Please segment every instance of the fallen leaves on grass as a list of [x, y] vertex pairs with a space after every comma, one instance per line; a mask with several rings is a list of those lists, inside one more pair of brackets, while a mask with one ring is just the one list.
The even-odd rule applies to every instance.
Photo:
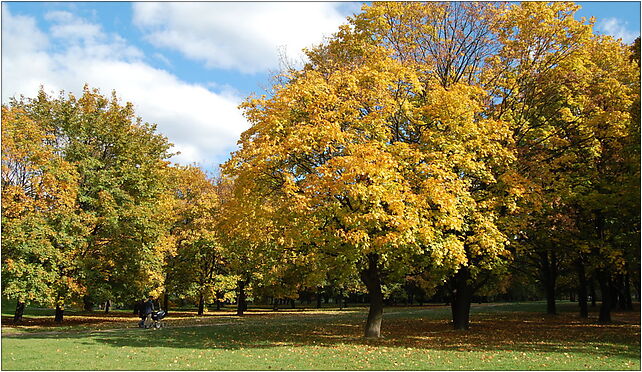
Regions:
[[[229, 353], [228, 357], [263, 363], [261, 368], [283, 369], [287, 364], [274, 364], [287, 358], [303, 359], [308, 368], [318, 368], [317, 360], [350, 360], [356, 368], [373, 369], [381, 359], [387, 361], [386, 369], [426, 369], [433, 364], [454, 369], [470, 369], [474, 365], [460, 365], [463, 360], [476, 359], [480, 367], [491, 368], [507, 363], [524, 363], [528, 365], [551, 368], [555, 366], [583, 366], [585, 361], [575, 356], [588, 353], [594, 355], [596, 363], [608, 363], [607, 355], [626, 349], [627, 345], [639, 346], [640, 331], [639, 312], [614, 313], [614, 324], [600, 325], [593, 320], [580, 319], [575, 313], [563, 313], [556, 317], [545, 317], [533, 312], [491, 312], [472, 315], [471, 329], [465, 332], [452, 330], [448, 320], [431, 317], [384, 317], [383, 339], [363, 339], [362, 332], [365, 313], [359, 315], [334, 312], [334, 316], [328, 316], [327, 311], [318, 314], [302, 312], [292, 313], [271, 313], [263, 312], [247, 317], [242, 323], [232, 316], [209, 316], [200, 318], [205, 325], [224, 324], [224, 328], [196, 325], [195, 316], [172, 314], [171, 324], [176, 326], [154, 333], [143, 331], [137, 334], [136, 347], [145, 347], [145, 340], [161, 338], [164, 345], [171, 348], [189, 350], [191, 363], [200, 358], [204, 350]], [[113, 332], [99, 341], [113, 345], [131, 344], [133, 331], [125, 335]], [[187, 360], [178, 358], [164, 361], [185, 368]], [[272, 354], [256, 354], [263, 350], [271, 350]], [[452, 359], [442, 356], [451, 351]], [[409, 364], [421, 359], [422, 365]], [[128, 322], [137, 321], [133, 318], [123, 318]], [[133, 354], [127, 349], [127, 360]], [[195, 327], [179, 329], [179, 325]], [[101, 314], [97, 319], [106, 317]]]

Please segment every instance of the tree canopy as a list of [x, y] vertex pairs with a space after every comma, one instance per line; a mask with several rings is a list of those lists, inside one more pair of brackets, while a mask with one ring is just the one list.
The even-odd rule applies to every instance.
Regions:
[[344, 291], [366, 293], [370, 306], [364, 336], [381, 337], [384, 301], [412, 291], [450, 302], [454, 329], [468, 329], [472, 296], [503, 292], [520, 278], [533, 277], [547, 299], [547, 312], [553, 315], [560, 285], [577, 288], [581, 316], [587, 316], [587, 288], [597, 282], [602, 299], [601, 321], [607, 322], [616, 299], [626, 304], [631, 282], [639, 289], [640, 239], [640, 63], [639, 38], [630, 46], [594, 31], [593, 20], [577, 19], [578, 6], [571, 3], [382, 2], [365, 5], [327, 40], [306, 50], [307, 62], [300, 68], [287, 68], [275, 77], [275, 85], [265, 95], [249, 97], [240, 107], [251, 126], [240, 136], [239, 147], [222, 166], [220, 176], [212, 179], [196, 166], [170, 165], [171, 143], [134, 113], [133, 105], [85, 86], [80, 98], [70, 94], [50, 97], [41, 90], [36, 98], [14, 98], [2, 107], [2, 167], [3, 295], [18, 300], [19, 307], [34, 302], [55, 306], [60, 321], [65, 304], [82, 300], [87, 308], [104, 301], [133, 302], [145, 295], [163, 295], [166, 308], [170, 300], [197, 302], [200, 315], [208, 303], [236, 302], [239, 316], [246, 310], [248, 299], [292, 300], [312, 292], [345, 296]]
[[[428, 271], [438, 280], [450, 279], [456, 328], [468, 328], [468, 310], [473, 291], [485, 283], [490, 273], [505, 272], [511, 257], [507, 245], [516, 234], [530, 242], [537, 234], [526, 231], [533, 222], [541, 232], [561, 206], [572, 204], [578, 176], [595, 181], [601, 177], [586, 170], [607, 160], [607, 148], [629, 135], [631, 103], [636, 99], [636, 69], [625, 46], [611, 38], [593, 35], [591, 22], [573, 17], [578, 7], [568, 3], [479, 4], [463, 3], [377, 3], [367, 6], [327, 42], [308, 51], [309, 62], [303, 69], [287, 71], [270, 96], [252, 97], [242, 106], [252, 126], [240, 139], [241, 148], [224, 167], [226, 175], [234, 179], [240, 197], [260, 202], [246, 214], [263, 213], [254, 222], [264, 226], [264, 218], [278, 225], [286, 234], [254, 244], [270, 244], [279, 249], [299, 250], [320, 259], [340, 260], [343, 269], [360, 276], [373, 302], [365, 335], [378, 337], [382, 310], [381, 282], [392, 276]], [[536, 241], [539, 250], [551, 244]]]

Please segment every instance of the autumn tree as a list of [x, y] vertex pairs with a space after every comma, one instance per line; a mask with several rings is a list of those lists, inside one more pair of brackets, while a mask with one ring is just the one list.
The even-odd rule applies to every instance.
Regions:
[[609, 37], [596, 37], [591, 44], [589, 69], [591, 73], [591, 83], [585, 94], [585, 106], [594, 129], [593, 139], [598, 145], [597, 156], [588, 159], [588, 163], [584, 170], [584, 187], [578, 198], [587, 218], [593, 223], [592, 238], [589, 243], [590, 253], [594, 257], [596, 272], [602, 294], [602, 304], [599, 321], [610, 322], [610, 308], [614, 307], [618, 298], [622, 300], [621, 307], [626, 308], [626, 292], [631, 293], [626, 285], [639, 262], [640, 211], [639, 172], [639, 111], [636, 118], [635, 101], [639, 109], [639, 65], [629, 59], [629, 47]]
[[[505, 123], [482, 117], [487, 95], [481, 89], [466, 82], [445, 80], [436, 72], [434, 60], [420, 64], [397, 57], [403, 53], [386, 44], [377, 27], [399, 22], [384, 22], [386, 14], [393, 13], [403, 17], [412, 5], [381, 4], [368, 8], [326, 44], [309, 51], [310, 63], [301, 71], [292, 71], [288, 82], [276, 88], [273, 97], [251, 99], [245, 104], [246, 116], [255, 125], [241, 136], [241, 149], [227, 165], [227, 171], [250, 198], [261, 198], [275, 204], [273, 219], [279, 219], [294, 236], [291, 244], [360, 277], [367, 289], [371, 304], [365, 332], [367, 337], [379, 337], [383, 310], [382, 283], [428, 266], [445, 274], [460, 272], [463, 277], [456, 282], [460, 289], [483, 268], [489, 270], [506, 256], [505, 237], [497, 228], [493, 211], [503, 203], [496, 195], [508, 193], [507, 182], [497, 181], [511, 161], [510, 136]], [[466, 327], [471, 294], [465, 293], [457, 304], [458, 327]]]
[[[521, 205], [522, 215], [518, 220], [522, 227], [519, 233], [520, 246], [535, 257], [539, 257], [542, 281], [545, 285], [548, 301], [547, 311], [554, 314], [556, 262], [568, 258], [579, 266], [585, 244], [579, 243], [582, 237], [575, 235], [574, 239], [558, 239], [574, 227], [576, 232], [584, 231], [576, 227], [583, 222], [571, 219], [587, 214], [582, 210], [597, 211], [588, 205], [586, 196], [595, 192], [603, 172], [594, 173], [595, 167], [610, 157], [609, 148], [625, 139], [630, 120], [630, 112], [635, 73], [628, 59], [629, 53], [623, 44], [592, 34], [592, 21], [577, 20], [574, 16], [579, 7], [570, 3], [523, 3], [512, 5], [503, 17], [499, 39], [502, 46], [496, 57], [489, 61], [495, 105], [493, 115], [510, 122], [517, 149], [519, 173], [525, 178], [528, 192]], [[600, 262], [609, 255], [604, 249], [600, 249]], [[602, 199], [602, 205], [614, 206], [613, 200]], [[619, 170], [616, 174], [623, 176], [631, 173]], [[596, 238], [591, 238], [589, 244], [595, 244]], [[634, 201], [626, 205], [636, 206]]]
[[[408, 76], [400, 76], [390, 88], [394, 92], [396, 111], [388, 120], [392, 142], [406, 143], [421, 155], [407, 168], [414, 186], [424, 200], [438, 201], [430, 207], [441, 212], [434, 215], [434, 228], [444, 236], [429, 243], [435, 253], [426, 256], [423, 264], [435, 283], [441, 282], [441, 276], [450, 277], [449, 286], [452, 296], [453, 321], [455, 328], [467, 328], [472, 294], [489, 280], [492, 272], [507, 263], [509, 255], [504, 247], [507, 240], [497, 225], [500, 210], [514, 211], [514, 198], [519, 196], [518, 177], [508, 166], [513, 160], [511, 135], [507, 122], [488, 118], [490, 96], [483, 88], [481, 77], [484, 60], [498, 49], [495, 27], [502, 7], [494, 4], [442, 3], [376, 3], [355, 17], [349, 26], [339, 32], [337, 39], [311, 53], [311, 59], [320, 65], [351, 64], [368, 57], [365, 46], [374, 42], [385, 50], [388, 58], [404, 67]], [[437, 189], [433, 184], [442, 185], [441, 195], [434, 194]], [[452, 201], [444, 204], [439, 201], [444, 196]], [[345, 50], [355, 50], [350, 56]]]
[[234, 278], [229, 275], [226, 265], [226, 258], [217, 224], [221, 213], [219, 192], [220, 184], [209, 178], [196, 166], [174, 167], [172, 183], [177, 184], [173, 191], [175, 199], [173, 221], [171, 232], [174, 248], [168, 259], [165, 280], [166, 292], [176, 293], [180, 298], [196, 299], [198, 306], [198, 314], [203, 315], [205, 302], [214, 300], [220, 302], [230, 298], [230, 292], [236, 284]]
[[[556, 266], [577, 261], [583, 248], [578, 235], [579, 195], [586, 194], [586, 184], [596, 185], [608, 174], [627, 132], [635, 83], [624, 47], [593, 34], [591, 21], [574, 18], [578, 6], [568, 3], [475, 4], [471, 3], [375, 3], [353, 18], [329, 41], [307, 52], [310, 62], [301, 70], [287, 72], [269, 97], [251, 98], [243, 107], [253, 127], [241, 137], [242, 148], [226, 166], [226, 171], [236, 182], [239, 197], [258, 202], [248, 218], [250, 226], [260, 210], [263, 220], [279, 225], [288, 239], [264, 239], [255, 244], [304, 252], [360, 276], [373, 300], [365, 335], [378, 336], [382, 311], [381, 284], [390, 275], [427, 270], [433, 282], [446, 279], [451, 290], [454, 328], [468, 328], [471, 293], [506, 270], [511, 255], [506, 248], [509, 236], [515, 242], [512, 252], [535, 258], [548, 296], [548, 311], [554, 313]], [[613, 169], [611, 181], [627, 172]], [[600, 247], [598, 257], [608, 257], [608, 252]], [[563, 245], [570, 233], [574, 245]], [[574, 215], [560, 211], [566, 208], [576, 211]], [[602, 172], [592, 172], [601, 163]], [[635, 209], [636, 201], [625, 204]]]
[[3, 296], [17, 300], [14, 321], [21, 321], [25, 306], [31, 302], [56, 306], [83, 290], [78, 278], [71, 274], [75, 269], [74, 255], [84, 246], [77, 236], [85, 231], [76, 214], [78, 185], [78, 176], [72, 164], [64, 160], [54, 144], [53, 128], [35, 120], [14, 100], [2, 107], [2, 229], [3, 235], [2, 284]]
[[[74, 269], [66, 275], [80, 283], [85, 293], [100, 300], [129, 299], [162, 284], [160, 269], [163, 255], [160, 251], [159, 240], [167, 231], [165, 216], [168, 205], [165, 195], [165, 181], [169, 144], [165, 137], [155, 133], [155, 127], [134, 116], [133, 104], [121, 105], [114, 92], [111, 98], [103, 97], [99, 91], [85, 88], [80, 98], [62, 93], [56, 98], [50, 97], [41, 90], [36, 98], [15, 100], [11, 105], [24, 111], [24, 116], [41, 127], [46, 128], [51, 136], [51, 145], [58, 156], [72, 166], [78, 180], [75, 198], [75, 214], [81, 217], [84, 229], [72, 238], [82, 240], [69, 259]], [[62, 320], [63, 299], [58, 302], [57, 319]], [[57, 250], [69, 250], [70, 242], [61, 241]]]
[[[252, 188], [248, 189], [243, 183], [248, 180], [223, 175], [221, 186], [221, 199], [222, 211], [217, 225], [226, 251], [226, 267], [229, 273], [237, 278], [236, 287], [237, 314], [242, 316], [247, 308], [247, 298], [249, 294], [288, 298], [296, 298], [297, 288], [309, 282], [309, 278], [320, 275], [315, 268], [317, 261], [306, 252], [293, 245], [294, 239], [292, 235], [297, 230], [289, 229], [290, 224], [304, 222], [300, 219], [295, 220], [293, 214], [284, 209], [277, 213], [278, 204], [267, 195], [260, 192], [249, 194], [248, 190], [257, 190]], [[302, 229], [295, 235], [305, 234]], [[286, 245], [290, 244], [283, 249], [276, 249]], [[287, 205], [281, 201], [280, 206]]]

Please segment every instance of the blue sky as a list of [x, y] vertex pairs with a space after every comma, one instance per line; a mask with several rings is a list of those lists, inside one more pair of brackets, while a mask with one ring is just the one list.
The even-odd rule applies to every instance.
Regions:
[[[61, 90], [78, 93], [85, 82], [107, 94], [115, 89], [120, 97], [135, 104], [138, 113], [144, 120], [158, 124], [158, 131], [167, 136], [181, 154], [171, 159], [182, 164], [197, 163], [210, 172], [227, 159], [236, 146], [239, 134], [249, 126], [236, 107], [251, 93], [261, 94], [270, 84], [269, 77], [279, 70], [279, 54], [295, 62], [302, 60], [301, 48], [318, 43], [338, 29], [347, 16], [359, 11], [361, 2], [265, 2], [259, 3], [237, 2], [136, 2], [2, 2], [2, 102], [15, 95], [33, 96], [41, 84], [51, 93]], [[582, 7], [577, 16], [596, 17], [596, 31], [617, 37], [628, 43], [640, 34], [640, 2], [578, 2]]]

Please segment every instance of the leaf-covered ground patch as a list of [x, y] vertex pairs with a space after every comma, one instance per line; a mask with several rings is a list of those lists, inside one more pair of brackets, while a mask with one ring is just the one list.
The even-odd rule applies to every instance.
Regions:
[[4, 369], [79, 369], [146, 370], [241, 369], [268, 370], [272, 369], [427, 370], [487, 369], [567, 370], [574, 369], [615, 370], [640, 369], [640, 331], [639, 312], [614, 312], [612, 325], [596, 324], [594, 312], [589, 320], [580, 319], [574, 312], [576, 304], [565, 304], [559, 316], [548, 316], [532, 311], [515, 311], [521, 308], [528, 310], [530, 305], [505, 304], [474, 305], [471, 329], [467, 331], [453, 331], [448, 323], [448, 307], [408, 308], [387, 308], [383, 326], [383, 338], [374, 340], [361, 337], [365, 313], [364, 308], [354, 308], [349, 311], [318, 311], [258, 312], [239, 319], [234, 316], [185, 317], [171, 320], [170, 327], [160, 330], [114, 329], [107, 331], [81, 331], [35, 332], [5, 337], [2, 341], [2, 361]]

